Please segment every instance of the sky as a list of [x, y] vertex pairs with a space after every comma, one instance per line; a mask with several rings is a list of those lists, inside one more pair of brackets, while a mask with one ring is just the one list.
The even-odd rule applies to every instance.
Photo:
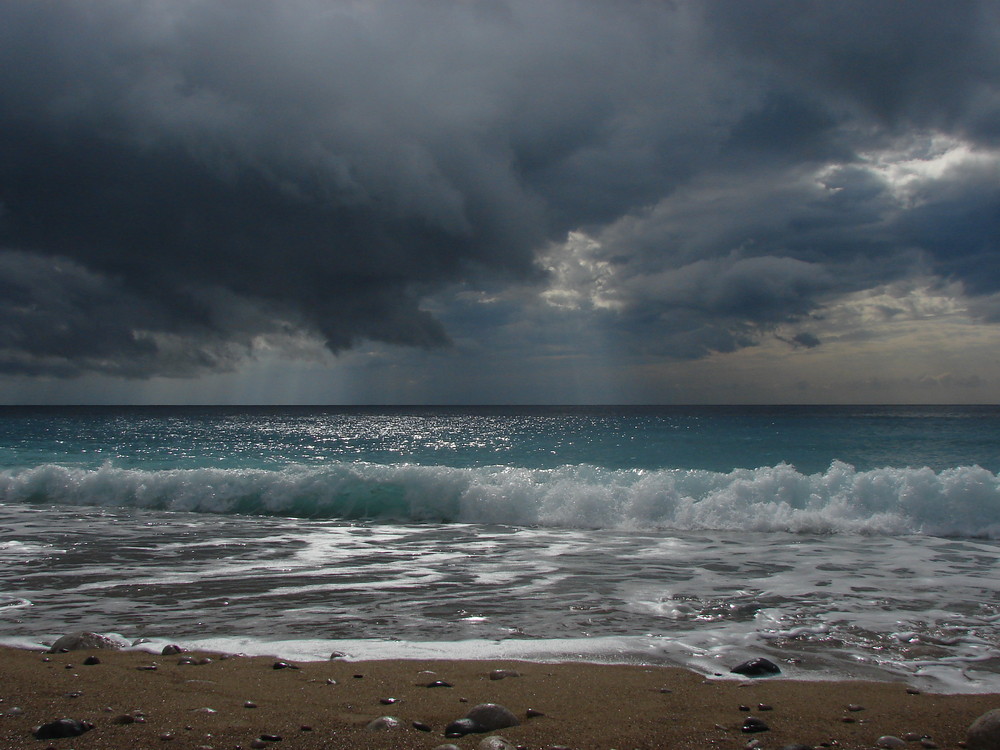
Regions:
[[0, 403], [381, 404], [656, 403], [1000, 403], [1000, 4], [992, 0], [676, 0], [240, 0], [0, 0]]

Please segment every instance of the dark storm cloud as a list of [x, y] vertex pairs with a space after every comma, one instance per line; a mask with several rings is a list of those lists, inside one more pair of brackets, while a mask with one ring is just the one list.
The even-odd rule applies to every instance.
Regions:
[[[902, 275], [918, 261], [983, 293], [995, 291], [1000, 267], [976, 260], [996, 257], [998, 194], [986, 173], [969, 182], [953, 174], [912, 210], [900, 212], [887, 187], [859, 165], [861, 153], [933, 130], [985, 146], [998, 143], [998, 18], [990, 3], [898, 3], [429, 2], [0, 2], [0, 317], [0, 369], [66, 375], [87, 371], [136, 376], [234, 368], [263, 339], [305, 333], [340, 351], [365, 339], [420, 346], [444, 345], [449, 334], [420, 301], [450, 284], [546, 283], [534, 261], [553, 242], [580, 228], [599, 238], [612, 273], [615, 323], [635, 345], [691, 356], [748, 345], [761, 330], [807, 315], [823, 298]], [[819, 186], [813, 175], [825, 163], [836, 163]]]

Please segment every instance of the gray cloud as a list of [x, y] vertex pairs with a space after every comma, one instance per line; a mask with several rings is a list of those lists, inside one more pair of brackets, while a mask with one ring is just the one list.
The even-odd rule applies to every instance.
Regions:
[[940, 132], [989, 148], [1000, 136], [998, 13], [990, 3], [741, 3], [458, 2], [333, 4], [322, 2], [16, 2], [0, 2], [0, 99], [0, 370], [65, 375], [89, 371], [137, 377], [235, 368], [264, 339], [312, 337], [338, 352], [366, 339], [422, 347], [447, 345], [450, 333], [421, 302], [451, 285], [549, 284], [534, 259], [570, 231], [582, 230], [599, 239], [614, 323], [634, 349], [690, 357], [751, 345], [763, 331], [803, 316], [828, 297], [901, 277], [917, 266], [966, 282], [971, 293], [997, 292], [998, 192], [988, 163], [930, 181], [920, 199], [905, 206], [873, 172], [865, 154]]

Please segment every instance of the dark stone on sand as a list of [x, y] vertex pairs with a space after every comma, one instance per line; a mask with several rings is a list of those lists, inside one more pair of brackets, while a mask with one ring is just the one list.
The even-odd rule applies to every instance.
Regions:
[[545, 715], [543, 712], [535, 709], [529, 708], [526, 712], [526, 718], [533, 718], [544, 717]]
[[478, 730], [475, 723], [469, 719], [459, 719], [450, 723], [445, 729], [444, 736], [451, 738], [460, 737], [472, 733], [476, 733]]
[[156, 671], [159, 667], [155, 664], [148, 665], [144, 665], [136, 667], [137, 670], [142, 671]]
[[520, 722], [514, 714], [507, 708], [498, 704], [488, 703], [475, 706], [467, 713], [465, 718], [454, 721], [449, 724], [445, 731], [446, 736], [460, 736], [471, 733], [482, 733], [513, 726], [518, 726]]
[[33, 734], [36, 739], [53, 739], [73, 737], [79, 736], [94, 728], [93, 724], [89, 722], [66, 718], [64, 718], [40, 726], [35, 729]]
[[82, 631], [65, 635], [56, 640], [50, 648], [48, 653], [63, 653], [68, 651], [98, 649], [120, 650], [129, 644], [125, 642], [108, 636], [90, 632]]
[[276, 670], [285, 669], [299, 669], [299, 666], [283, 661], [276, 661], [271, 667]]
[[272, 734], [261, 734], [259, 737], [260, 740], [267, 742], [277, 742], [282, 740], [282, 737], [280, 735]]
[[394, 698], [385, 697], [378, 700], [383, 705], [392, 705], [399, 702], [400, 699]]
[[423, 722], [419, 721], [413, 721], [411, 725], [415, 729], [422, 732], [429, 732], [433, 729], [427, 724]]
[[333, 651], [330, 656], [330, 660], [345, 658], [347, 655], [346, 653], [338, 651]]
[[742, 730], [745, 733], [755, 733], [769, 731], [770, 727], [763, 721], [754, 717], [748, 717], [743, 721]]
[[402, 724], [398, 718], [390, 716], [383, 716], [372, 720], [366, 725], [366, 729], [373, 731], [388, 731], [402, 729]]
[[101, 663], [101, 660], [96, 656], [91, 655], [86, 658], [82, 663], [89, 666], [93, 665], [97, 665]]
[[431, 688], [450, 688], [454, 686], [446, 681], [441, 680], [434, 680], [426, 685], [426, 687]]
[[779, 667], [768, 659], [762, 657], [758, 657], [744, 662], [732, 668], [729, 672], [751, 677], [756, 677], [779, 674], [781, 671]]
[[966, 746], [969, 750], [997, 750], [1000, 746], [1000, 709], [994, 709], [978, 717], [969, 727], [967, 731]]
[[128, 725], [136, 723], [136, 718], [129, 714], [122, 714], [112, 719], [112, 723], [120, 725]]
[[898, 737], [890, 735], [883, 735], [876, 740], [876, 747], [882, 748], [885, 750], [902, 750], [906, 747], [906, 743]]
[[174, 655], [182, 653], [186, 650], [180, 646], [176, 644], [169, 644], [164, 646], [161, 652], [161, 655]]

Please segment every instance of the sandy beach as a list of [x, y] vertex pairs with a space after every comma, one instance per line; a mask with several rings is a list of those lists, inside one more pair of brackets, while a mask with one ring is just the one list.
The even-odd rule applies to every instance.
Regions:
[[[433, 748], [449, 742], [461, 748], [476, 748], [485, 736], [500, 735], [516, 746], [531, 748], [742, 748], [756, 740], [766, 749], [794, 745], [871, 749], [883, 734], [903, 738], [909, 747], [959, 747], [969, 723], [986, 711], [1000, 706], [1000, 695], [939, 695], [917, 692], [900, 683], [798, 682], [779, 678], [711, 679], [680, 669], [660, 667], [479, 661], [428, 661], [310, 662], [275, 668], [276, 658], [186, 654], [169, 656], [100, 650], [52, 654], [3, 648], [0, 652], [0, 746], [7, 748], [216, 748]], [[445, 738], [445, 727], [479, 703], [503, 704], [521, 723], [489, 733]], [[75, 738], [34, 739], [33, 728], [64, 717], [92, 723], [94, 728]], [[380, 716], [397, 717], [400, 728], [375, 732], [366, 725]], [[750, 715], [764, 722], [769, 730], [747, 734], [742, 727]], [[509, 673], [500, 680], [495, 669]], [[83, 663], [96, 656], [98, 664]]]

